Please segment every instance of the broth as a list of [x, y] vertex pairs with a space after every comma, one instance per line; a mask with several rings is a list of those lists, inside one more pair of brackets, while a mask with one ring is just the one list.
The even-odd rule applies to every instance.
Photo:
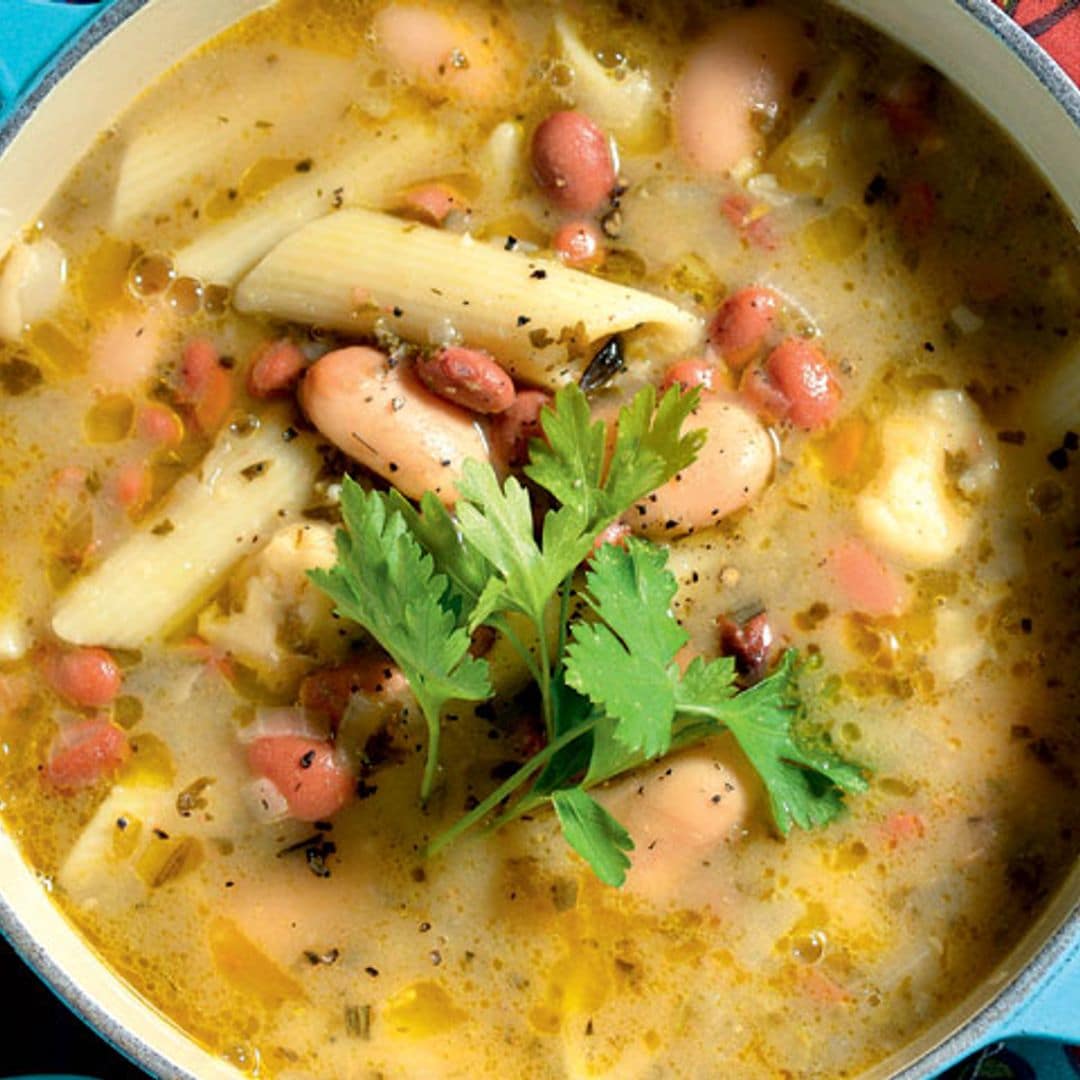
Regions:
[[[286, 0], [244, 20], [153, 85], [103, 137], [8, 258], [0, 278], [0, 552], [0, 796], [5, 824], [68, 916], [147, 1000], [240, 1070], [255, 1076], [854, 1076], [903, 1046], [975, 986], [1007, 954], [1078, 854], [1076, 486], [1080, 275], [1075, 229], [1015, 149], [942, 79], [864, 28], [821, 6], [741, 9], [643, 3], [422, 5]], [[700, 408], [723, 455], [691, 480], [712, 509], [643, 499], [626, 520], [665, 552], [680, 587], [672, 605], [694, 656], [736, 655], [747, 687], [795, 648], [807, 721], [868, 778], [828, 826], [780, 835], [761, 784], [728, 733], [617, 778], [596, 792], [637, 841], [626, 886], [610, 888], [569, 848], [548, 808], [425, 857], [426, 847], [544, 745], [543, 704], [505, 639], [476, 638], [499, 693], [492, 703], [447, 706], [433, 797], [420, 806], [427, 740], [422, 713], [366, 633], [332, 608], [303, 570], [333, 564], [343, 473], [374, 489], [436, 486], [425, 431], [454, 413], [450, 452], [506, 447], [502, 423], [443, 402], [406, 429], [429, 392], [405, 377], [447, 348], [488, 348], [524, 390], [574, 381], [610, 336], [573, 319], [542, 325], [533, 312], [486, 303], [526, 261], [530, 288], [588, 280], [632, 290], [613, 377], [589, 396], [594, 415], [609, 420], [645, 385], [708, 378]], [[397, 367], [364, 376], [404, 436], [385, 436], [366, 398], [339, 435], [327, 358], [356, 343], [393, 354]], [[567, 145], [596, 165], [582, 177], [530, 141], [545, 118], [575, 109], [603, 128], [599, 145], [578, 129]], [[307, 807], [251, 747], [291, 737], [304, 770], [336, 754]], [[408, 257], [434, 233], [471, 236], [503, 261], [488, 272], [467, 246]], [[703, 761], [711, 771], [691, 811], [668, 792]], [[362, 238], [337, 247], [313, 238], [319, 221]], [[136, 535], [149, 553], [101, 577]], [[214, 539], [203, 523], [209, 505], [238, 535]], [[399, 222], [402, 271], [379, 237]], [[464, 379], [435, 372], [439, 393], [465, 393]], [[455, 288], [478, 314], [445, 314]], [[331, 281], [337, 265], [358, 266], [368, 278]], [[700, 822], [713, 806], [723, 817], [718, 836]]]

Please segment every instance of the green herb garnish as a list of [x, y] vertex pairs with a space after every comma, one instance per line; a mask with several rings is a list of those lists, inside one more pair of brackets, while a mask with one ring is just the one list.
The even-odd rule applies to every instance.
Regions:
[[[338, 565], [311, 577], [334, 598], [341, 614], [361, 624], [400, 665], [426, 717], [430, 736], [421, 797], [428, 798], [436, 775], [441, 712], [449, 700], [479, 701], [492, 696], [486, 663], [468, 655], [469, 634], [482, 624], [496, 628], [520, 652], [540, 690], [549, 743], [429, 847], [438, 853], [465, 831], [485, 821], [493, 828], [550, 801], [568, 842], [609, 885], [623, 884], [633, 843], [625, 829], [587, 793], [589, 788], [676, 749], [729, 730], [761, 776], [778, 830], [826, 824], [842, 810], [842, 794], [865, 789], [862, 771], [833, 752], [822, 734], [809, 732], [797, 694], [795, 653], [789, 650], [775, 672], [753, 688], [738, 692], [732, 660], [694, 661], [683, 675], [673, 658], [688, 638], [670, 610], [677, 585], [662, 547], [631, 539], [625, 549], [605, 544], [592, 559], [581, 594], [589, 615], [569, 625], [568, 614], [575, 573], [607, 525], [691, 463], [704, 441], [705, 432], [680, 433], [699, 396], [672, 389], [658, 403], [652, 387], [644, 389], [620, 412], [616, 440], [606, 467], [606, 425], [592, 421], [585, 395], [573, 385], [560, 391], [540, 419], [547, 441], [534, 440], [526, 475], [559, 503], [545, 515], [537, 536], [527, 488], [512, 477], [501, 484], [489, 463], [465, 462], [454, 519], [431, 493], [415, 508], [398, 493], [365, 492], [347, 477], [341, 494], [345, 529], [338, 534]], [[537, 628], [537, 657], [524, 648], [504, 616], [520, 614]], [[552, 604], [559, 609], [558, 637], [553, 649], [544, 626]]]

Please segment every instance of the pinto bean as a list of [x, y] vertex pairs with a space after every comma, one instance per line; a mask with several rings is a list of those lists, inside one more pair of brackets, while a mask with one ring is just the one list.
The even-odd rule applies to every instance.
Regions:
[[257, 398], [268, 398], [289, 393], [298, 381], [305, 367], [305, 357], [297, 345], [286, 338], [268, 344], [258, 351], [248, 371], [247, 378], [248, 393]]
[[106, 649], [98, 647], [80, 647], [64, 650], [48, 650], [42, 658], [42, 673], [53, 690], [73, 704], [85, 707], [102, 707], [112, 702], [120, 692], [123, 681], [122, 672], [110, 653]]
[[717, 372], [714, 366], [701, 358], [678, 360], [666, 370], [660, 388], [666, 392], [671, 386], [678, 385], [684, 392], [695, 387], [700, 387], [704, 393], [713, 390]]
[[355, 796], [356, 775], [338, 756], [329, 742], [298, 735], [260, 737], [248, 746], [248, 764], [254, 774], [270, 781], [285, 799], [291, 816], [299, 821], [314, 821], [329, 818], [339, 811]]
[[574, 221], [562, 225], [555, 233], [552, 242], [552, 247], [565, 265], [579, 269], [590, 269], [602, 264], [606, 254], [603, 237], [599, 229], [588, 221]]
[[764, 143], [756, 118], [774, 116], [785, 104], [809, 50], [801, 25], [789, 15], [764, 7], [729, 14], [718, 26], [714, 35], [693, 53], [674, 87], [673, 112], [676, 141], [683, 159], [699, 170], [714, 175], [724, 174], [759, 151]]
[[774, 326], [781, 304], [781, 298], [773, 290], [758, 286], [751, 286], [739, 290], [726, 300], [710, 323], [708, 330], [709, 339], [718, 348], [729, 368], [740, 372], [763, 347], [767, 336]]
[[61, 731], [52, 748], [45, 769], [45, 780], [59, 791], [70, 792], [87, 787], [116, 772], [130, 756], [131, 749], [124, 731], [103, 717], [93, 717], [69, 725]]
[[354, 346], [327, 353], [308, 369], [299, 389], [299, 400], [308, 417], [321, 433], [341, 450], [398, 487], [406, 496], [417, 498], [430, 489], [448, 506], [457, 500], [456, 480], [467, 457], [485, 461], [488, 455], [483, 436], [469, 413], [429, 393], [411, 368], [401, 364], [391, 367], [385, 355], [370, 347]]
[[607, 137], [591, 119], [582, 113], [568, 110], [551, 114], [537, 128], [532, 139], [532, 163], [534, 177], [547, 198], [559, 209], [579, 213], [592, 213], [602, 204], [615, 186], [616, 178], [613, 158]]
[[427, 388], [440, 397], [478, 413], [491, 414], [503, 412], [513, 404], [516, 396], [515, 387], [509, 375], [490, 354], [482, 350], [454, 346], [440, 349], [416, 362], [416, 373]]
[[716, 394], [704, 397], [688, 423], [687, 428], [705, 427], [709, 436], [697, 460], [631, 510], [627, 519], [634, 530], [655, 538], [672, 539], [716, 524], [727, 515], [749, 504], [763, 489], [771, 474], [774, 455], [773, 444], [767, 432], [751, 411], [729, 395]]
[[140, 436], [147, 441], [162, 447], [176, 447], [184, 441], [184, 424], [180, 417], [167, 406], [155, 403], [149, 403], [141, 408], [137, 416], [136, 427]]
[[301, 684], [299, 694], [301, 705], [306, 709], [326, 717], [335, 728], [340, 722], [354, 694], [361, 693], [388, 705], [406, 700], [409, 690], [407, 681], [397, 665], [384, 654], [372, 653], [340, 665], [317, 670], [305, 677]]
[[794, 425], [805, 430], [814, 430], [827, 426], [834, 418], [840, 406], [841, 391], [830, 364], [819, 346], [803, 338], [789, 338], [779, 344], [769, 355], [767, 365], [769, 378], [789, 402], [786, 416]]
[[551, 395], [538, 390], [526, 390], [518, 393], [513, 405], [494, 419], [491, 430], [492, 449], [496, 458], [506, 467], [517, 467], [527, 463], [529, 440], [543, 436], [540, 420], [541, 410], [551, 402]]

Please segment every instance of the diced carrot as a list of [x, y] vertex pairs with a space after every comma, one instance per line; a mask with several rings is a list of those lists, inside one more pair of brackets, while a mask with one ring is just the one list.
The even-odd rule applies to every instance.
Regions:
[[918, 71], [907, 74], [893, 83], [880, 98], [880, 106], [893, 133], [897, 138], [913, 143], [920, 142], [934, 130], [933, 101], [935, 86], [928, 72]]
[[87, 483], [90, 478], [90, 470], [83, 466], [75, 465], [69, 465], [56, 470], [50, 476], [49, 485], [52, 492], [67, 498], [76, 498], [87, 492]]
[[412, 216], [432, 225], [442, 225], [450, 212], [456, 208], [464, 208], [466, 201], [460, 192], [447, 183], [439, 181], [432, 181], [414, 186], [405, 191], [401, 197], [401, 208]]
[[843, 1004], [851, 999], [850, 993], [836, 981], [817, 967], [808, 967], [800, 970], [798, 977], [803, 992], [811, 999], [822, 1004]]
[[899, 615], [907, 603], [907, 588], [902, 577], [872, 551], [857, 537], [849, 537], [835, 546], [825, 557], [825, 570], [835, 583], [854, 611], [860, 611], [869, 616]]
[[191, 407], [192, 415], [197, 426], [204, 433], [214, 433], [224, 421], [231, 407], [233, 398], [233, 384], [229, 373], [221, 364], [217, 348], [208, 339], [196, 338], [188, 342], [184, 349], [181, 368], [180, 398]]
[[899, 227], [903, 236], [908, 242], [917, 243], [925, 239], [929, 234], [936, 221], [936, 196], [929, 183], [923, 180], [908, 180], [901, 189], [896, 211]]
[[230, 682], [235, 678], [235, 671], [234, 666], [228, 654], [213, 646], [197, 635], [190, 635], [178, 646], [181, 651], [188, 654], [192, 659], [205, 665], [208, 669], [216, 672]]
[[856, 417], [839, 425], [831, 434], [827, 444], [822, 449], [822, 456], [829, 478], [833, 480], [842, 480], [856, 471], [861, 463], [867, 442], [868, 430], [866, 420]]
[[743, 230], [743, 234], [753, 247], [766, 251], [775, 251], [780, 245], [780, 239], [776, 234], [770, 214], [764, 214], [751, 220]]
[[122, 672], [109, 652], [101, 647], [78, 647], [66, 650], [50, 649], [44, 652], [41, 662], [42, 673], [53, 690], [75, 705], [86, 707], [101, 707], [111, 703], [120, 692], [123, 681]]
[[802, 338], [788, 338], [772, 350], [766, 362], [769, 378], [790, 402], [786, 418], [803, 430], [814, 430], [827, 426], [835, 416], [839, 408], [841, 396], [840, 388], [829, 362], [817, 344]]
[[723, 199], [720, 207], [722, 215], [740, 234], [751, 245], [767, 251], [775, 250], [779, 245], [768, 211], [760, 206], [756, 206], [747, 195], [734, 192]]
[[723, 199], [720, 206], [721, 213], [732, 226], [740, 230], [745, 227], [749, 219], [753, 204], [749, 197], [740, 193], [733, 193]]
[[907, 589], [900, 575], [877, 555], [858, 537], [848, 537], [826, 554], [825, 569], [853, 609], [871, 616], [895, 615], [903, 610], [907, 599]]
[[46, 780], [58, 790], [69, 792], [85, 788], [114, 773], [130, 756], [131, 750], [126, 736], [122, 729], [102, 717], [93, 717], [65, 726], [53, 746], [44, 773]]
[[889, 816], [881, 827], [882, 834], [890, 849], [895, 849], [907, 841], [924, 838], [926, 831], [925, 820], [918, 813], [903, 811], [897, 811]]
[[257, 398], [266, 398], [289, 393], [301, 376], [306, 363], [304, 355], [297, 345], [286, 338], [267, 344], [257, 353], [248, 371], [247, 382], [248, 393]]
[[331, 817], [346, 805], [355, 795], [356, 776], [335, 753], [330, 742], [296, 735], [260, 737], [248, 746], [248, 763], [253, 773], [271, 781], [288, 803], [290, 814], [299, 821], [314, 821]]

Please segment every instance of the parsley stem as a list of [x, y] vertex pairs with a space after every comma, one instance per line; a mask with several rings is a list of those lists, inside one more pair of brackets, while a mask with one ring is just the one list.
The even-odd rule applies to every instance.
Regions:
[[593, 717], [566, 732], [551, 742], [526, 762], [513, 774], [466, 815], [459, 819], [448, 829], [433, 840], [426, 849], [426, 856], [432, 857], [438, 854], [459, 836], [478, 823], [566, 746], [595, 727], [597, 720]]
[[539, 669], [531, 652], [524, 644], [507, 619], [500, 617], [490, 620], [490, 625], [499, 632], [503, 634], [507, 640], [523, 660], [534, 682], [539, 684], [541, 680]]
[[428, 735], [427, 752], [421, 786], [421, 805], [426, 804], [434, 787], [438, 769], [441, 729], [441, 709], [435, 706], [422, 695], [417, 692], [414, 685], [413, 692], [427, 721]]
[[558, 627], [557, 670], [560, 673], [564, 665], [565, 652], [567, 641], [568, 625], [572, 575], [569, 575], [562, 583], [559, 588], [560, 604]]
[[540, 689], [541, 695], [546, 734], [549, 741], [554, 739], [556, 733], [552, 689], [552, 676], [550, 650], [548, 645], [544, 612], [541, 611], [540, 617], [536, 622], [538, 631], [539, 659], [539, 677], [537, 681]]

